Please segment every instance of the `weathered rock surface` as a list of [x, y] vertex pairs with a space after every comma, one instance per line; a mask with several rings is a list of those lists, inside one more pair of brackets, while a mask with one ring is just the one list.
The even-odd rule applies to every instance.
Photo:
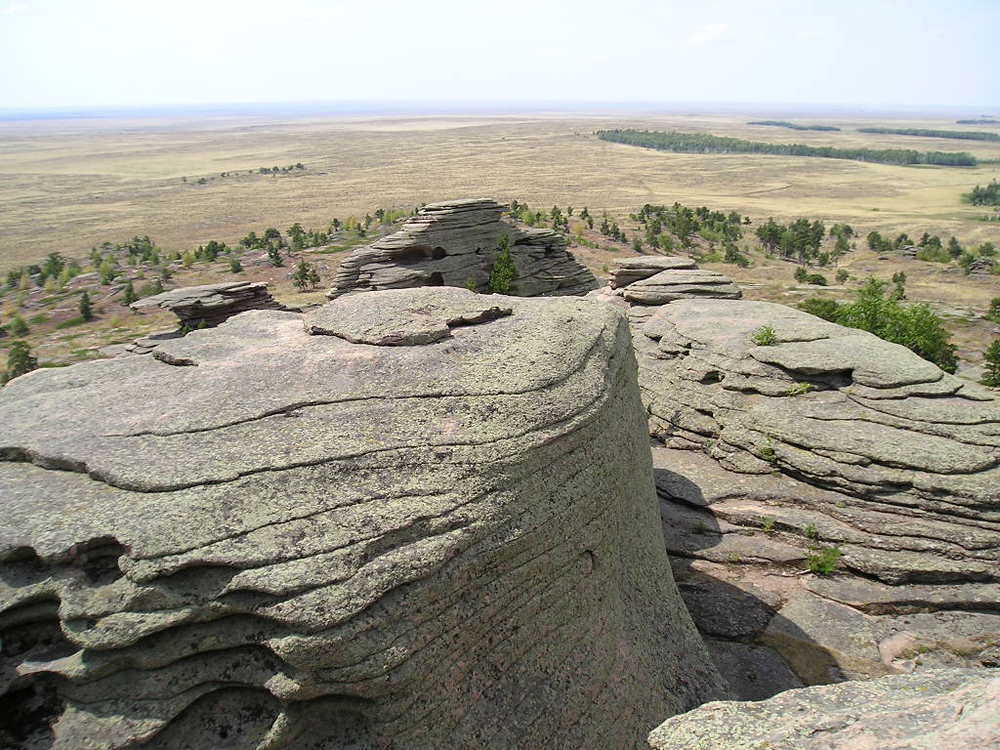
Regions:
[[[159, 345], [152, 356], [119, 358], [26, 374], [0, 391], [0, 501], [0, 627], [3, 641], [0, 688], [8, 721], [0, 723], [0, 745], [61, 748], [243, 748], [636, 747], [662, 718], [725, 695], [674, 585], [660, 535], [644, 421], [626, 323], [618, 311], [578, 299], [528, 300], [425, 288], [344, 298], [309, 316], [257, 310]], [[359, 305], [379, 312], [368, 324], [352, 312]], [[430, 330], [431, 344], [403, 340]]]
[[284, 309], [271, 297], [265, 282], [235, 281], [173, 289], [156, 295], [143, 298], [131, 304], [132, 309], [160, 308], [168, 310], [177, 315], [184, 327], [191, 328], [216, 326], [230, 317], [245, 311], [257, 309]]
[[656, 750], [867, 750], [997, 750], [1000, 746], [1000, 674], [991, 671], [954, 669], [792, 690], [759, 703], [715, 702], [668, 720], [649, 735], [649, 745]]
[[466, 287], [471, 284], [478, 290], [486, 290], [501, 236], [506, 234], [511, 240], [511, 255], [517, 270], [511, 294], [522, 297], [580, 295], [598, 286], [595, 277], [574, 259], [563, 236], [550, 229], [519, 228], [501, 218], [504, 206], [490, 199], [467, 199], [427, 204], [397, 232], [352, 252], [341, 264], [328, 296], [332, 299], [355, 292], [430, 286]]
[[[755, 691], [741, 695], [759, 699], [764, 684], [772, 694], [801, 683], [816, 684], [943, 667], [1000, 666], [1000, 403], [984, 390], [946, 374], [901, 346], [770, 303], [688, 300], [630, 314], [651, 434], [668, 447], [653, 448], [657, 488], [663, 501], [664, 532], [682, 593], [701, 631], [712, 639], [771, 648], [793, 670], [796, 680], [782, 680], [780, 670], [762, 668]], [[805, 571], [823, 553], [836, 555], [831, 578]], [[756, 346], [751, 337], [764, 324], [775, 329], [776, 344]], [[726, 674], [738, 690], [749, 685], [739, 671]]]
[[698, 268], [694, 260], [684, 257], [674, 256], [647, 255], [621, 259], [616, 261], [609, 274], [610, 278], [609, 284], [612, 289], [623, 288], [633, 283], [653, 276], [667, 270], [694, 270]]
[[662, 271], [652, 276], [634, 282], [623, 288], [623, 296], [629, 302], [642, 305], [662, 305], [676, 300], [698, 298], [739, 299], [742, 293], [733, 281], [723, 274], [714, 271], [682, 268]]
[[[652, 433], [670, 445], [703, 447], [726, 468], [747, 473], [769, 473], [777, 469], [815, 485], [863, 498], [865, 503], [853, 503], [858, 513], [883, 513], [882, 520], [906, 521], [895, 533], [937, 540], [939, 554], [968, 560], [968, 568], [954, 575], [954, 579], [994, 580], [997, 572], [997, 533], [1000, 527], [1000, 402], [986, 391], [947, 374], [903, 347], [862, 331], [841, 327], [788, 307], [762, 302], [714, 300], [683, 300], [660, 308], [643, 323], [636, 342], [641, 386], [650, 413]], [[873, 566], [869, 573], [887, 582], [948, 579], [947, 571], [893, 572]], [[760, 326], [773, 327], [777, 340], [773, 346], [757, 346], [751, 339]]]

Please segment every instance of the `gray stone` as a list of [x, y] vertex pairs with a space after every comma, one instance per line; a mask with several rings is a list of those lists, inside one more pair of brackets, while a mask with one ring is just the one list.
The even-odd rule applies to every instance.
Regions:
[[141, 299], [131, 304], [132, 309], [159, 308], [169, 310], [178, 316], [183, 326], [189, 328], [209, 327], [217, 325], [232, 316], [249, 310], [264, 309], [284, 309], [269, 293], [265, 282], [234, 281], [174, 289]]
[[666, 270], [689, 269], [696, 269], [697, 265], [692, 259], [683, 257], [675, 256], [644, 255], [639, 257], [633, 257], [616, 260], [610, 271], [610, 288], [615, 289], [625, 287], [637, 281], [648, 278]]
[[707, 639], [706, 645], [718, 670], [727, 681], [738, 700], [751, 701], [764, 700], [786, 690], [803, 687], [803, 684], [781, 656], [771, 649], [763, 646], [737, 642]]
[[649, 745], [656, 750], [931, 750], [995, 750], [1000, 747], [1000, 676], [993, 670], [950, 669], [828, 686], [790, 690], [760, 703], [714, 702], [666, 721], [650, 734]]
[[400, 230], [352, 252], [341, 263], [328, 297], [332, 299], [357, 292], [429, 286], [473, 287], [481, 292], [487, 290], [490, 273], [497, 256], [498, 243], [502, 235], [509, 236], [511, 256], [516, 268], [512, 294], [523, 297], [581, 295], [598, 287], [595, 277], [568, 252], [566, 238], [551, 229], [518, 227], [501, 217], [505, 206], [489, 199], [466, 199], [427, 204], [407, 221]]
[[[628, 326], [614, 308], [576, 298], [529, 300], [434, 289], [434, 314], [423, 291], [353, 297], [333, 303], [352, 338], [413, 337], [455, 314], [479, 316], [483, 300], [511, 314], [455, 328], [434, 342], [391, 347], [351, 342], [337, 333], [338, 316], [311, 315], [321, 335], [309, 335], [301, 313], [254, 310], [159, 345], [151, 357], [123, 357], [26, 374], [0, 390], [0, 501], [0, 625], [4, 645], [0, 673], [5, 705], [55, 748], [207, 747], [638, 747], [659, 719], [724, 695], [723, 686], [679, 597], [664, 550]], [[380, 309], [368, 328], [352, 311]]]
[[630, 284], [624, 288], [624, 297], [628, 302], [644, 305], [661, 305], [681, 299], [702, 298], [738, 299], [742, 294], [738, 287], [725, 275], [712, 271], [688, 268], [665, 270]]

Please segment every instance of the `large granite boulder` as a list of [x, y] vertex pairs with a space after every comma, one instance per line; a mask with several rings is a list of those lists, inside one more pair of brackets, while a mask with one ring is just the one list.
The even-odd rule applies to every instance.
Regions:
[[[681, 590], [719, 665], [741, 697], [758, 699], [791, 687], [945, 667], [1000, 666], [1000, 616], [996, 606], [1000, 574], [1000, 401], [987, 391], [945, 373], [902, 346], [772, 303], [718, 300], [683, 300], [652, 309], [631, 307], [630, 316], [650, 430], [659, 445], [652, 450], [666, 538]], [[757, 334], [763, 326], [773, 329], [773, 343], [760, 346]], [[759, 647], [771, 648], [774, 658], [766, 660]]]
[[649, 746], [655, 750], [879, 750], [997, 750], [1000, 746], [1000, 676], [997, 672], [955, 669], [793, 690], [759, 703], [715, 702], [668, 720], [649, 735]]
[[725, 694], [674, 585], [659, 526], [643, 412], [626, 320], [613, 308], [574, 298], [527, 300], [445, 288], [349, 296], [308, 314], [256, 310], [159, 345], [150, 356], [112, 359], [26, 374], [0, 391], [0, 497], [5, 511], [0, 522], [1, 746], [61, 748], [244, 748], [639, 747], [659, 720]]
[[511, 242], [510, 252], [517, 271], [511, 294], [522, 297], [580, 295], [598, 286], [595, 277], [568, 252], [565, 237], [551, 229], [520, 228], [500, 217], [506, 207], [490, 199], [470, 199], [432, 203], [423, 207], [396, 232], [354, 251], [341, 263], [328, 296], [332, 299], [354, 292], [429, 286], [471, 287], [486, 291], [501, 235], [507, 235]]
[[255, 309], [285, 309], [269, 294], [267, 282], [234, 281], [172, 289], [159, 294], [143, 298], [129, 305], [136, 310], [152, 308], [166, 309], [177, 315], [183, 328], [190, 329], [215, 326], [236, 314]]

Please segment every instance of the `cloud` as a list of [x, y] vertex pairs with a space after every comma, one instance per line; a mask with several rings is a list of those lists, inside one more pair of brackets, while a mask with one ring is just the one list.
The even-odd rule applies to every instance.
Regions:
[[698, 46], [708, 44], [719, 41], [728, 35], [730, 28], [729, 24], [720, 23], [718, 24], [709, 24], [699, 27], [688, 39], [689, 45]]

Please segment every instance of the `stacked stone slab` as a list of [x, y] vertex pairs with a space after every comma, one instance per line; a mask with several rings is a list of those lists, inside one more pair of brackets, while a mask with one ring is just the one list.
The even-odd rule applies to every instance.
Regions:
[[250, 310], [261, 309], [284, 309], [269, 294], [267, 282], [236, 281], [179, 288], [141, 299], [131, 304], [132, 308], [138, 310], [153, 308], [167, 309], [177, 315], [183, 327], [191, 329], [216, 326], [234, 315]]
[[501, 235], [509, 236], [511, 256], [517, 269], [512, 295], [525, 297], [581, 295], [597, 286], [594, 276], [574, 259], [563, 236], [551, 229], [521, 228], [500, 217], [506, 207], [490, 199], [466, 199], [427, 204], [406, 222], [400, 230], [352, 253], [341, 263], [328, 297], [332, 299], [355, 292], [430, 286], [473, 287], [480, 291], [486, 291]]
[[707, 704], [684, 715], [670, 719], [652, 733], [648, 741], [653, 750], [793, 750], [874, 749], [895, 750], [1000, 749], [1000, 676], [996, 672], [954, 669], [790, 691], [766, 701], [749, 703], [722, 702]]
[[0, 682], [6, 712], [0, 746], [72, 748], [245, 748], [638, 747], [663, 718], [725, 695], [674, 585], [660, 532], [643, 414], [626, 320], [615, 309], [574, 298], [528, 300], [449, 289], [420, 289], [351, 295], [312, 312], [252, 311], [159, 345], [150, 356], [118, 358], [26, 374], [0, 390], [0, 501], [0, 626], [3, 642]]
[[590, 295], [611, 298], [618, 297], [633, 305], [658, 306], [681, 299], [702, 298], [737, 299], [741, 297], [741, 290], [730, 278], [718, 272], [700, 269], [693, 259], [677, 256], [641, 256], [618, 260], [610, 272], [609, 286], [594, 292]]
[[[682, 300], [633, 317], [633, 333], [651, 434], [666, 447], [653, 449], [667, 538], [683, 595], [722, 668], [745, 698], [760, 699], [788, 687], [948, 666], [1000, 665], [1000, 511], [1000, 402], [990, 392], [948, 374], [904, 348], [863, 331], [845, 328], [782, 305], [748, 301]], [[832, 575], [787, 576], [818, 564], [823, 555], [832, 556]]]

